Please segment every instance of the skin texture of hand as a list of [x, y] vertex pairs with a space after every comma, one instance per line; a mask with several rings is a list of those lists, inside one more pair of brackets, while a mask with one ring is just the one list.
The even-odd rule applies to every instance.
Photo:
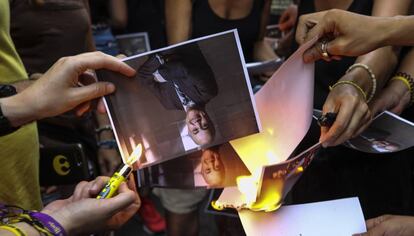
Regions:
[[410, 236], [414, 235], [414, 217], [406, 216], [385, 215], [366, 221], [367, 230], [369, 230], [365, 233], [353, 235], [355, 236]]
[[[304, 15], [299, 18], [296, 35], [296, 40], [300, 45], [316, 37], [320, 39], [325, 38], [331, 39], [327, 46], [327, 52], [333, 56], [357, 56], [365, 54], [377, 48], [381, 47], [385, 37], [384, 32], [385, 28], [381, 25], [387, 19], [382, 17], [371, 17], [357, 14], [342, 10], [335, 9]], [[317, 43], [305, 52], [303, 57], [305, 62], [312, 62], [323, 58], [321, 54], [321, 44]]]
[[323, 107], [323, 114], [330, 112], [338, 113], [335, 121], [331, 127], [322, 127], [320, 140], [324, 147], [339, 145], [351, 138], [355, 137], [363, 131], [364, 125], [371, 120], [371, 113], [362, 95], [353, 85], [343, 84], [342, 85], [336, 86], [329, 94]]
[[98, 160], [101, 172], [102, 175], [107, 176], [111, 176], [114, 172], [115, 169], [121, 164], [122, 160], [116, 149], [108, 149], [100, 148], [98, 152]]
[[407, 86], [401, 81], [397, 80], [391, 80], [388, 84], [373, 101], [370, 106], [371, 113], [375, 116], [386, 110], [387, 110], [398, 115], [402, 113], [402, 112], [407, 106], [410, 102], [411, 96]]
[[126, 183], [121, 184], [117, 195], [109, 199], [95, 199], [97, 195], [108, 181], [109, 177], [99, 177], [91, 182], [82, 182], [78, 184], [73, 194], [70, 198], [63, 200], [58, 200], [51, 203], [41, 211], [50, 215], [62, 225], [69, 235], [73, 235], [88, 234], [105, 230], [117, 228], [126, 222], [136, 213], [140, 206], [140, 201], [137, 193], [132, 191], [134, 183], [131, 180], [128, 184], [132, 186], [128, 187]]
[[294, 25], [295, 26], [298, 13], [297, 5], [292, 4], [284, 11], [280, 17], [279, 22], [279, 28], [282, 32], [286, 33], [293, 29]]
[[2, 100], [2, 107], [4, 115], [9, 119], [14, 126], [18, 126], [34, 120], [36, 120], [57, 115], [73, 109], [80, 105], [80, 109], [84, 111], [89, 108], [89, 103], [84, 103], [114, 92], [115, 88], [113, 84], [105, 82], [98, 82], [79, 87], [80, 77], [89, 69], [108, 69], [122, 74], [126, 76], [132, 76], [136, 73], [132, 68], [114, 57], [98, 52], [93, 52], [70, 57], [62, 58], [55, 63], [43, 76], [34, 83], [19, 94]]

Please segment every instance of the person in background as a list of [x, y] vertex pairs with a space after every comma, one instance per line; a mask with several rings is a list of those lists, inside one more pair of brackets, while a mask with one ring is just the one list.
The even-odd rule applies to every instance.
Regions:
[[[293, 202], [298, 203], [333, 199], [353, 195], [359, 196], [364, 214], [368, 219], [385, 213], [406, 214], [411, 210], [413, 197], [412, 180], [413, 163], [409, 158], [409, 150], [392, 154], [383, 154], [380, 159], [374, 154], [368, 154], [360, 152], [338, 145], [362, 132], [370, 122], [373, 114], [369, 106], [375, 102], [376, 98], [387, 83], [398, 63], [398, 49], [390, 47], [384, 47], [358, 57], [344, 57], [339, 62], [329, 57], [330, 62], [318, 61], [315, 65], [315, 95], [314, 100], [315, 108], [322, 109], [324, 113], [333, 112], [338, 114], [335, 123], [329, 128], [322, 128], [320, 139], [324, 147], [330, 147], [321, 150], [315, 160], [292, 190]], [[380, 0], [370, 1], [316, 1], [301, 1], [298, 7], [300, 16], [310, 13], [336, 8], [360, 14], [384, 17], [407, 14], [411, 1], [404, 1], [392, 2]], [[331, 38], [321, 38], [319, 45], [325, 44], [323, 53], [326, 49], [326, 44]], [[387, 204], [378, 199], [379, 195], [389, 200]], [[358, 27], [353, 30], [353, 34], [357, 34], [359, 30], [366, 27]], [[393, 158], [384, 158], [386, 155]]]
[[89, 0], [91, 17], [92, 24], [93, 36], [95, 43], [96, 49], [110, 55], [115, 56], [119, 54], [119, 50], [115, 39], [112, 30], [125, 28], [128, 18], [126, 0]]
[[[175, 44], [187, 40], [221, 32], [237, 28], [246, 63], [247, 62], [264, 61], [277, 58], [277, 56], [269, 44], [264, 41], [270, 10], [271, 0], [247, 0], [243, 1], [227, 0], [198, 0], [194, 1], [190, 0], [181, 0], [177, 1], [171, 0], [165, 0], [166, 29], [168, 45]], [[260, 77], [261, 81], [266, 81], [270, 77], [270, 73]], [[253, 81], [253, 86], [257, 84], [261, 84], [260, 81]]]

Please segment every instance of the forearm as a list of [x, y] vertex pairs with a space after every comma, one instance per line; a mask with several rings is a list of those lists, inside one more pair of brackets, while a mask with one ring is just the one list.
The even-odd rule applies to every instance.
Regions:
[[191, 25], [192, 13], [192, 0], [166, 0], [165, 3], [166, 30], [168, 43], [170, 45], [182, 42], [190, 39], [192, 30], [191, 31], [192, 23]]
[[[370, 68], [374, 75], [376, 80], [376, 93], [384, 87], [388, 80], [390, 75], [397, 65], [398, 61], [398, 53], [391, 47], [384, 47], [359, 57], [357, 59], [355, 63], [359, 63], [367, 65], [369, 69]], [[355, 67], [351, 72], [356, 81], [355, 82], [363, 88], [363, 90], [369, 93], [373, 90], [373, 83], [369, 73], [366, 69], [359, 67]]]
[[128, 17], [127, 14], [127, 8], [126, 1], [124, 0], [111, 0], [110, 3], [110, 7], [109, 12], [110, 10], [111, 19], [110, 23], [113, 28], [119, 29], [123, 29], [127, 24]]
[[31, 122], [38, 119], [37, 115], [33, 107], [28, 104], [28, 100], [24, 98], [24, 95], [18, 94], [13, 96], [0, 99], [0, 106], [2, 110], [3, 114], [10, 122], [12, 126], [17, 127]]
[[380, 23], [380, 27], [383, 28], [384, 35], [382, 37], [382, 45], [389, 45], [410, 46], [414, 46], [414, 35], [410, 32], [414, 32], [414, 16], [397, 16], [384, 19]]

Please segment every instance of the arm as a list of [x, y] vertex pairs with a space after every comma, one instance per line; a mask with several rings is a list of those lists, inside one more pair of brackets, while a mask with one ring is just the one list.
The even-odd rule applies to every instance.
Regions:
[[90, 11], [89, 1], [88, 0], [84, 0], [84, 4], [87, 11], [89, 15], [88, 31], [86, 36], [87, 50], [87, 51], [92, 52], [92, 51], [96, 51], [96, 49], [92, 34], [91, 22]]
[[113, 84], [106, 82], [98, 82], [81, 87], [77, 86], [79, 80], [79, 76], [88, 69], [108, 69], [122, 74], [128, 76], [132, 76], [136, 73], [132, 68], [115, 58], [96, 51], [95, 53], [87, 53], [61, 59], [52, 66], [42, 77], [20, 93], [10, 97], [0, 99], [0, 105], [5, 117], [7, 117], [13, 126], [17, 127], [35, 120], [53, 116], [63, 113], [93, 99], [98, 98], [110, 93], [114, 92], [115, 88]]
[[[390, 80], [384, 90], [380, 92], [378, 96], [373, 102], [370, 106], [372, 112], [374, 116], [385, 110], [388, 110], [394, 113], [399, 114], [407, 107], [409, 106], [411, 99], [411, 94], [408, 86], [402, 81], [393, 79], [394, 80]], [[397, 72], [402, 72], [406, 73], [410, 75], [414, 75], [414, 51], [412, 48], [409, 53], [405, 56], [400, 65]]]
[[[391, 72], [393, 71], [397, 63], [397, 54], [392, 47], [384, 47], [359, 57], [357, 59], [355, 63], [361, 63], [367, 65], [374, 75], [377, 82], [375, 90], [372, 79], [368, 70], [360, 67], [356, 67], [344, 75], [339, 81], [351, 81], [361, 88], [366, 93], [366, 98], [363, 97], [356, 87], [348, 84], [343, 84], [334, 88], [328, 96], [323, 108], [323, 113], [332, 112], [338, 113], [337, 119], [331, 128], [325, 127], [321, 129], [321, 139], [325, 146], [335, 146], [340, 144], [351, 138], [356, 136], [364, 130], [368, 125], [371, 118], [371, 113], [365, 99], [371, 97], [370, 95], [383, 87], [387, 81]], [[407, 0], [394, 2], [383, 0], [375, 0], [373, 8], [372, 15], [383, 17], [399, 14], [405, 14], [411, 1]]]
[[[316, 37], [321, 38], [328, 35], [335, 36], [333, 40], [329, 42], [327, 50], [330, 55], [343, 56], [359, 56], [381, 47], [390, 45], [403, 46], [414, 45], [414, 36], [406, 33], [414, 31], [414, 16], [375, 17], [366, 16], [342, 10], [335, 9], [304, 15], [299, 18], [296, 35], [296, 41], [300, 44], [307, 42]], [[317, 60], [322, 59], [320, 48], [320, 43], [317, 43], [307, 50], [304, 55], [304, 61], [308, 63]], [[376, 34], [376, 38], [371, 36]]]
[[122, 29], [126, 27], [128, 19], [126, 1], [124, 0], [110, 0], [110, 8], [109, 10], [111, 19], [110, 24], [113, 27], [117, 29]]
[[192, 16], [192, 0], [165, 0], [165, 8], [166, 26], [167, 40], [169, 45], [175, 44], [190, 39], [192, 31], [192, 26], [191, 22]]
[[271, 2], [270, 0], [265, 0], [264, 2], [261, 20], [260, 25], [260, 29], [258, 38], [254, 46], [254, 52], [253, 56], [255, 61], [264, 61], [273, 59], [277, 58], [277, 56], [269, 44], [264, 41], [264, 37], [266, 32], [266, 27], [268, 23], [269, 19]]

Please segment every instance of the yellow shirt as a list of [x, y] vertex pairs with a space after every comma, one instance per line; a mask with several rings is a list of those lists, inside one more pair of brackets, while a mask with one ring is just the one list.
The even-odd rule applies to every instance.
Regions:
[[[0, 137], [0, 203], [13, 204], [28, 209], [40, 209], [42, 205], [40, 197], [39, 180], [39, 146], [36, 123], [32, 123], [24, 126], [12, 134]], [[9, 0], [0, 0], [0, 84], [7, 84], [28, 78], [23, 65], [15, 49], [10, 36], [10, 23]]]

